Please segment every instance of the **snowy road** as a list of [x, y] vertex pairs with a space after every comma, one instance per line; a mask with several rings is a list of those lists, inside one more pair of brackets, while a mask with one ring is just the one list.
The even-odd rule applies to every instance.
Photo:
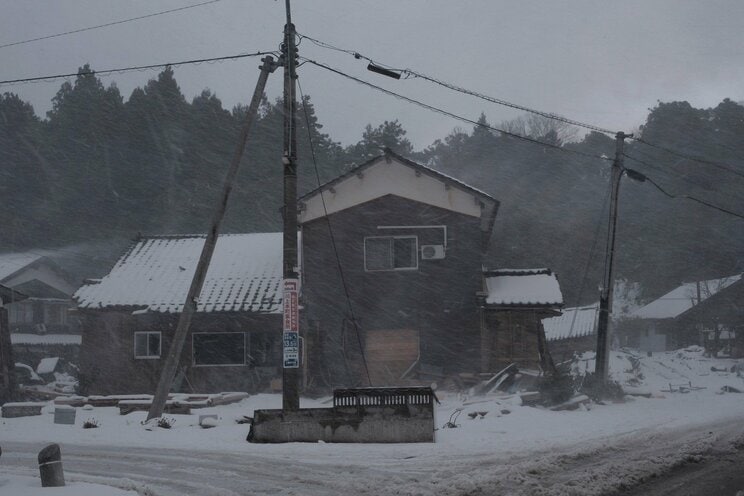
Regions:
[[[265, 453], [227, 453], [145, 448], [112, 448], [89, 446], [63, 445], [64, 466], [69, 480], [108, 483], [126, 489], [138, 489], [141, 494], [157, 496], [184, 495], [214, 496], [251, 495], [345, 495], [349, 494], [474, 495], [512, 494], [517, 495], [593, 495], [630, 492], [635, 495], [634, 487], [669, 473], [676, 477], [685, 473], [687, 465], [694, 471], [703, 462], [713, 465], [717, 459], [741, 459], [744, 442], [744, 422], [728, 420], [698, 428], [656, 431], [645, 429], [545, 453], [511, 455], [497, 451], [492, 455], [458, 456], [448, 459], [419, 456], [398, 457], [392, 447], [390, 459], [381, 460], [378, 453], [373, 463], [349, 462], [329, 448], [326, 454], [311, 458], [288, 455], [286, 450], [278, 452], [267, 445]], [[42, 443], [4, 443], [0, 471], [36, 475], [36, 455]], [[658, 492], [640, 492], [636, 494], [667, 494], [657, 487]]]

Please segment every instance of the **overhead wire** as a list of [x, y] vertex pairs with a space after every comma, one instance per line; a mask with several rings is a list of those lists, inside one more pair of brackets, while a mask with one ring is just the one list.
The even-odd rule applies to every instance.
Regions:
[[678, 157], [697, 162], [713, 166], [720, 169], [744, 178], [744, 172], [737, 171], [735, 167], [725, 163], [691, 155], [660, 145], [648, 141], [639, 136], [634, 138], [630, 138], [636, 141], [647, 146], [658, 149]]
[[[347, 304], [350, 315], [356, 335], [363, 363], [369, 386], [373, 385], [371, 379], [358, 324], [353, 307], [348, 286], [342, 265], [336, 241], [323, 192], [324, 191], [320, 191], [320, 196], [327, 225], [330, 239]], [[308, 136], [309, 145], [314, 168], [314, 171], [318, 188], [322, 185], [319, 172], [312, 134], [310, 121], [301, 85], [298, 78], [297, 83], [300, 94]]]
[[397, 69], [383, 63], [380, 63], [356, 51], [337, 47], [328, 43], [303, 34], [299, 34], [300, 37], [305, 38], [316, 45], [325, 48], [349, 54], [358, 59], [363, 59], [371, 63], [385, 67], [391, 70], [400, 72], [409, 77], [413, 77], [423, 79], [451, 90], [472, 96], [499, 105], [523, 111], [544, 117], [553, 120], [573, 125], [601, 133], [615, 135], [617, 132], [591, 124], [568, 118], [553, 113], [542, 111], [470, 90], [455, 84], [444, 81], [409, 68], [401, 69]]
[[81, 28], [59, 33], [23, 40], [7, 43], [0, 45], [0, 49], [55, 38], [112, 26], [162, 15], [186, 10], [219, 2], [220, 0], [211, 0], [200, 3], [181, 7], [157, 12], [145, 15], [125, 19], [88, 27]]
[[431, 111], [480, 127], [512, 137], [516, 139], [538, 145], [542, 147], [554, 149], [564, 152], [605, 161], [610, 161], [614, 160], [605, 156], [596, 155], [560, 146], [556, 144], [545, 142], [526, 136], [504, 130], [454, 113], [397, 93], [356, 77], [343, 72], [325, 64], [305, 57], [301, 57], [306, 63], [311, 64], [361, 84], [377, 90], [388, 95], [408, 102]]
[[[651, 178], [644, 174], [645, 179], [666, 196], [673, 199], [688, 199], [713, 209], [736, 217], [744, 220], [744, 215], [714, 204], [705, 200], [685, 194], [681, 195], [673, 194], [667, 191], [660, 185]], [[651, 164], [637, 158], [624, 153], [623, 155], [627, 158], [648, 167], [652, 167]]]
[[16, 85], [39, 82], [50, 82], [54, 80], [80, 76], [93, 75], [99, 76], [113, 74], [115, 73], [120, 74], [136, 71], [141, 71], [169, 67], [176, 67], [186, 65], [234, 60], [250, 57], [255, 57], [265, 55], [277, 55], [277, 51], [258, 51], [260, 52], [247, 53], [225, 56], [197, 59], [193, 59], [180, 61], [127, 67], [101, 70], [80, 71], [72, 73], [59, 74], [7, 80], [0, 80], [0, 86]]
[[[328, 49], [349, 54], [358, 59], [363, 59], [369, 62], [398, 72], [409, 77], [415, 77], [423, 79], [449, 89], [500, 105], [520, 110], [550, 119], [601, 133], [615, 135], [616, 131], [565, 117], [552, 113], [532, 108], [483, 94], [439, 79], [408, 68], [395, 68], [389, 65], [379, 62], [356, 51], [335, 46], [331, 44], [303, 34], [299, 34], [300, 38], [305, 38], [317, 46]], [[676, 156], [716, 167], [744, 178], [744, 172], [740, 172], [734, 167], [728, 164], [691, 155], [650, 142], [641, 137], [633, 137], [634, 141], [659, 149]]]

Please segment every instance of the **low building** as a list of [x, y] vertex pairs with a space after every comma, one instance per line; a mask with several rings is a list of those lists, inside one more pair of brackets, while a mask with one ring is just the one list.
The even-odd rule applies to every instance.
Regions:
[[537, 368], [540, 364], [538, 344], [543, 328], [542, 319], [558, 316], [563, 305], [563, 298], [557, 278], [550, 269], [503, 269], [483, 272], [484, 290], [481, 294], [481, 351], [480, 355], [482, 372], [495, 372], [513, 363], [520, 367]]
[[77, 288], [76, 282], [49, 257], [38, 253], [26, 252], [0, 254], [0, 283], [29, 297], [21, 301], [11, 301], [7, 304], [9, 324], [12, 332], [36, 334], [73, 334], [79, 332], [75, 320], [69, 318], [70, 311], [74, 306], [71, 296]]
[[[83, 330], [80, 370], [80, 386], [84, 394], [121, 394], [150, 392], [155, 390], [206, 236], [156, 236], [139, 238], [118, 261], [108, 275], [99, 280], [88, 280], [75, 294]], [[280, 376], [282, 289], [282, 233], [256, 233], [219, 236], [180, 361], [181, 366], [175, 388], [185, 391], [250, 391], [265, 387], [270, 380]]]
[[736, 274], [729, 277], [684, 283], [666, 294], [631, 313], [629, 318], [617, 323], [617, 335], [620, 345], [651, 352], [671, 350], [691, 345], [704, 345], [704, 330], [734, 331], [744, 325], [744, 312], [741, 305], [743, 284], [741, 274]]

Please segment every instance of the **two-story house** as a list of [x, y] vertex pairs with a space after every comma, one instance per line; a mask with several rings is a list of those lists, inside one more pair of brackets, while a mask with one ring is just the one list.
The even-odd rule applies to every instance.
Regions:
[[418, 365], [436, 367], [445, 373], [470, 369], [480, 358], [480, 331], [477, 293], [481, 290], [483, 257], [488, 247], [499, 202], [484, 192], [387, 150], [384, 154], [352, 169], [301, 198], [299, 220], [302, 234], [303, 290], [308, 346], [316, 360], [310, 364], [311, 376], [323, 378], [331, 385], [366, 384], [370, 382], [375, 386], [399, 383], [408, 370]]

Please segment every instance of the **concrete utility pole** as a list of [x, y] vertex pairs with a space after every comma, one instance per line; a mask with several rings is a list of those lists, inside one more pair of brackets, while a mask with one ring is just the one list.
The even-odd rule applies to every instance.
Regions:
[[283, 270], [284, 284], [283, 349], [283, 410], [293, 411], [299, 409], [299, 363], [300, 351], [298, 301], [299, 282], [298, 273], [297, 200], [296, 103], [296, 79], [297, 51], [295, 26], [291, 23], [290, 0], [286, 0], [286, 24], [284, 30], [284, 41], [282, 48], [284, 72], [284, 150], [282, 159], [284, 184], [283, 228]]
[[600, 384], [606, 384], [608, 377], [609, 335], [609, 318], [612, 308], [613, 282], [613, 262], [614, 256], [616, 227], [618, 212], [618, 198], [620, 181], [624, 171], [624, 157], [623, 152], [624, 140], [632, 136], [619, 131], [616, 135], [616, 153], [611, 172], [611, 190], [609, 226], [606, 253], [604, 280], [600, 295], [600, 309], [597, 332], [597, 346], [595, 366], [595, 375]]
[[222, 195], [201, 253], [173, 339], [166, 358], [152, 404], [146, 420], [162, 416], [168, 394], [174, 378], [193, 315], [197, 309], [198, 300], [216, 244], [218, 235], [228, 202], [250, 131], [263, 95], [268, 76], [277, 67], [272, 56], [266, 56], [262, 61], [261, 72], [248, 110], [243, 128], [229, 168], [224, 181]]

